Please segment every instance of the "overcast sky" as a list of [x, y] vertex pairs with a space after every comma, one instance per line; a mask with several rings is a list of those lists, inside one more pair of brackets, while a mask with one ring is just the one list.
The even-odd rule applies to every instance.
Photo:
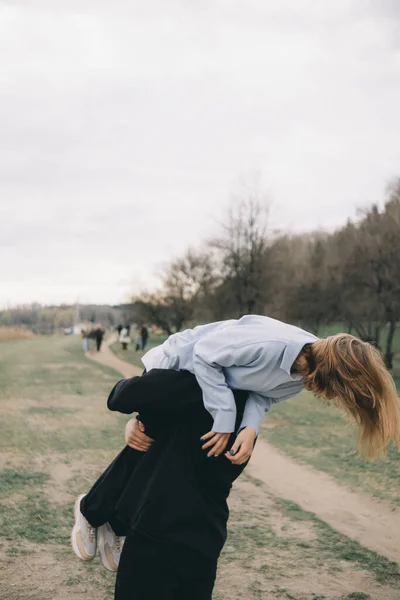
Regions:
[[273, 197], [272, 226], [286, 230], [302, 231], [320, 227], [331, 229], [343, 223], [362, 205], [383, 199], [387, 183], [400, 172], [400, 3], [396, 0], [167, 0], [9, 0], [0, 2], [0, 304], [26, 302], [120, 302], [145, 285], [153, 285], [157, 265], [210, 235], [223, 215], [238, 178], [251, 172], [261, 171], [266, 191]]

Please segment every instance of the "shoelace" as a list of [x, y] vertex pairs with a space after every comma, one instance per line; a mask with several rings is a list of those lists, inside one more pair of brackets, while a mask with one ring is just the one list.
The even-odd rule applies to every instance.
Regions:
[[117, 552], [119, 552], [120, 553], [122, 549], [123, 539], [123, 537], [116, 536], [116, 544]]
[[89, 527], [88, 530], [88, 537], [90, 542], [94, 542], [95, 541], [96, 533], [96, 529], [92, 527]]

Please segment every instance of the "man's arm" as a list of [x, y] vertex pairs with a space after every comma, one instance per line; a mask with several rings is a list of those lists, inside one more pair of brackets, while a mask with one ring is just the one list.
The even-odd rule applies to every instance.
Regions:
[[135, 412], [143, 413], [150, 410], [155, 415], [164, 416], [178, 415], [186, 412], [190, 412], [191, 406], [187, 398], [193, 398], [193, 394], [200, 394], [194, 376], [188, 372], [175, 371], [163, 369], [153, 369], [143, 375], [121, 380], [115, 385], [110, 394], [107, 403], [108, 408], [113, 411], [118, 411], [125, 414], [131, 414]]
[[125, 440], [128, 446], [134, 449], [142, 452], [146, 452], [150, 447], [153, 440], [144, 433], [144, 427], [142, 423], [136, 419], [130, 419], [127, 424], [125, 430]]

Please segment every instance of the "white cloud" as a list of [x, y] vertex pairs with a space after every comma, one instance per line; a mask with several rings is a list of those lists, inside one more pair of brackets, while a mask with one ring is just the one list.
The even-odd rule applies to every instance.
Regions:
[[398, 8], [395, 2], [316, 2], [312, 0], [184, 2], [130, 2], [21, 0], [0, 4], [0, 234], [0, 247], [4, 256], [0, 268], [0, 302], [83, 298], [98, 302], [122, 300], [134, 287], [153, 280], [152, 273], [160, 262], [207, 236], [223, 213], [230, 187], [240, 174], [259, 169], [274, 198], [273, 225], [297, 230], [340, 225], [360, 205], [381, 199], [387, 181], [399, 173], [400, 54], [396, 35]]

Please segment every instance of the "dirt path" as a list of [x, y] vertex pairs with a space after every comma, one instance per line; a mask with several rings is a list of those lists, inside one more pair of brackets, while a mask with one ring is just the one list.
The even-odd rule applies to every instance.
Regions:
[[259, 441], [248, 468], [250, 474], [264, 482], [268, 490], [275, 495], [297, 503], [304, 509], [313, 513], [337, 530], [370, 549], [395, 562], [400, 562], [400, 510], [386, 503], [374, 500], [365, 495], [354, 492], [340, 485], [331, 477], [308, 466], [300, 465], [268, 443], [261, 440]]
[[135, 366], [127, 362], [120, 359], [111, 351], [110, 347], [117, 339], [117, 335], [111, 335], [103, 344], [100, 352], [86, 352], [86, 356], [90, 359], [114, 369], [120, 373], [126, 378], [132, 377], [136, 375], [141, 375], [142, 370]]
[[[400, 509], [395, 509], [390, 505], [381, 501], [376, 501], [363, 494], [354, 492], [340, 485], [329, 475], [297, 463], [263, 440], [259, 440], [248, 468], [249, 474], [261, 480], [267, 487], [268, 491], [277, 496], [297, 503], [304, 509], [314, 513], [321, 519], [340, 532], [357, 541], [364, 546], [375, 551], [393, 561], [400, 562]], [[87, 354], [88, 358], [109, 366], [120, 372], [125, 378], [140, 374], [141, 370], [115, 356], [109, 348], [116, 338], [112, 337], [106, 343], [100, 353]]]

